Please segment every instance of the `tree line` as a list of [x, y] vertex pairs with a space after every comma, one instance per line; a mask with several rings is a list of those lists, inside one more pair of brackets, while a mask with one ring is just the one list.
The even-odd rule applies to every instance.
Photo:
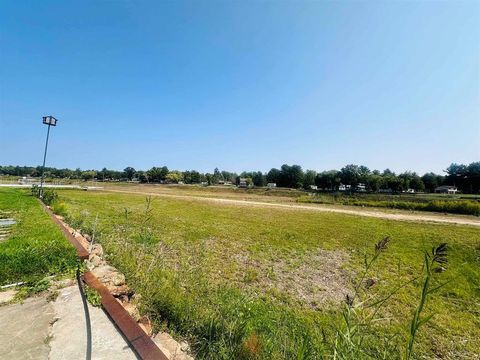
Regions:
[[[111, 170], [105, 168], [101, 170], [61, 169], [45, 167], [45, 176], [51, 178], [109, 181], [138, 181], [144, 183], [166, 183], [205, 184], [212, 185], [226, 183], [239, 184], [240, 179], [244, 179], [251, 186], [262, 187], [274, 182], [278, 187], [311, 189], [313, 185], [319, 189], [329, 191], [338, 191], [342, 185], [346, 185], [353, 191], [361, 186], [367, 191], [375, 192], [382, 191], [400, 192], [411, 189], [417, 192], [434, 192], [436, 187], [443, 185], [450, 185], [455, 186], [464, 193], [480, 193], [480, 162], [474, 162], [468, 165], [452, 163], [445, 171], [445, 175], [441, 175], [430, 172], [421, 176], [414, 172], [408, 171], [398, 174], [388, 169], [381, 172], [377, 170], [370, 170], [367, 166], [350, 164], [345, 166], [339, 170], [333, 170], [318, 172], [314, 170], [303, 170], [300, 165], [282, 165], [279, 169], [273, 168], [266, 173], [259, 171], [253, 171], [238, 173], [225, 171], [221, 171], [217, 168], [211, 173], [204, 173], [194, 170], [183, 171], [169, 170], [167, 166], [155, 167], [145, 171], [127, 167], [123, 171]], [[40, 177], [42, 166], [33, 167], [23, 166], [0, 166], [0, 175]]]

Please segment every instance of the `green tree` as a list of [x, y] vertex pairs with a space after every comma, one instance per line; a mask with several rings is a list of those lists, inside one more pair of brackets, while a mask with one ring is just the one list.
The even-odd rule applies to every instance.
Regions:
[[136, 170], [132, 167], [126, 167], [123, 171], [126, 178], [131, 181], [133, 178], [136, 172]]
[[311, 187], [309, 186], [315, 185], [316, 175], [317, 175], [316, 171], [312, 170], [306, 170], [304, 177], [303, 184], [304, 189], [308, 189]]
[[356, 188], [356, 187], [360, 181], [360, 169], [358, 165], [357, 165], [349, 164], [351, 165], [347, 165], [340, 170], [340, 176], [342, 183], [347, 185], [351, 185], [352, 188]]
[[280, 182], [281, 172], [279, 169], [273, 168], [267, 173], [266, 178], [267, 182], [270, 183], [275, 183], [279, 186], [280, 186]]
[[169, 183], [177, 183], [183, 180], [183, 174], [179, 171], [170, 171], [166, 176], [165, 180]]

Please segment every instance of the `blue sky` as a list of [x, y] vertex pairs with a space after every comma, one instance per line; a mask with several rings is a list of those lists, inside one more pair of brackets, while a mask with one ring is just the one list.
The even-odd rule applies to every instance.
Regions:
[[469, 163], [480, 159], [480, 1], [341, 1], [191, 1], [6, 1], [0, 1], [0, 164], [36, 165], [41, 163], [46, 127], [41, 124], [41, 117], [50, 113], [59, 119], [59, 125], [52, 130], [47, 164], [56, 167], [106, 168], [122, 169], [127, 166], [143, 169], [161, 165], [180, 170], [191, 169], [211, 171], [216, 167], [226, 170], [267, 170], [285, 163], [297, 163], [307, 169], [324, 170], [354, 163], [382, 170], [388, 167], [398, 172], [406, 170], [442, 172], [451, 162]]

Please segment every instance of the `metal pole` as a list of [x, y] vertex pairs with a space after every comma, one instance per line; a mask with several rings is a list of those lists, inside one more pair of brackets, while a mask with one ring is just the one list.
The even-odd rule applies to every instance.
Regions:
[[44, 153], [42, 169], [41, 177], [40, 192], [39, 194], [40, 198], [43, 198], [43, 187], [44, 177], [44, 173], [46, 158], [48, 143], [50, 127], [52, 125], [48, 124], [48, 127], [46, 141]]

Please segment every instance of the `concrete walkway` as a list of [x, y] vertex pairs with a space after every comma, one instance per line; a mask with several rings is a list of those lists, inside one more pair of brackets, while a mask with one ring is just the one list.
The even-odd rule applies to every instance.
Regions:
[[[86, 348], [86, 333], [85, 318], [82, 301], [76, 284], [59, 290], [59, 294], [55, 302], [46, 302], [47, 295], [27, 299], [24, 303], [0, 306], [0, 359], [31, 360], [35, 359], [50, 360], [85, 360]], [[99, 360], [107, 359], [130, 360], [138, 359], [107, 316], [100, 308], [89, 306], [92, 328], [92, 359]]]

